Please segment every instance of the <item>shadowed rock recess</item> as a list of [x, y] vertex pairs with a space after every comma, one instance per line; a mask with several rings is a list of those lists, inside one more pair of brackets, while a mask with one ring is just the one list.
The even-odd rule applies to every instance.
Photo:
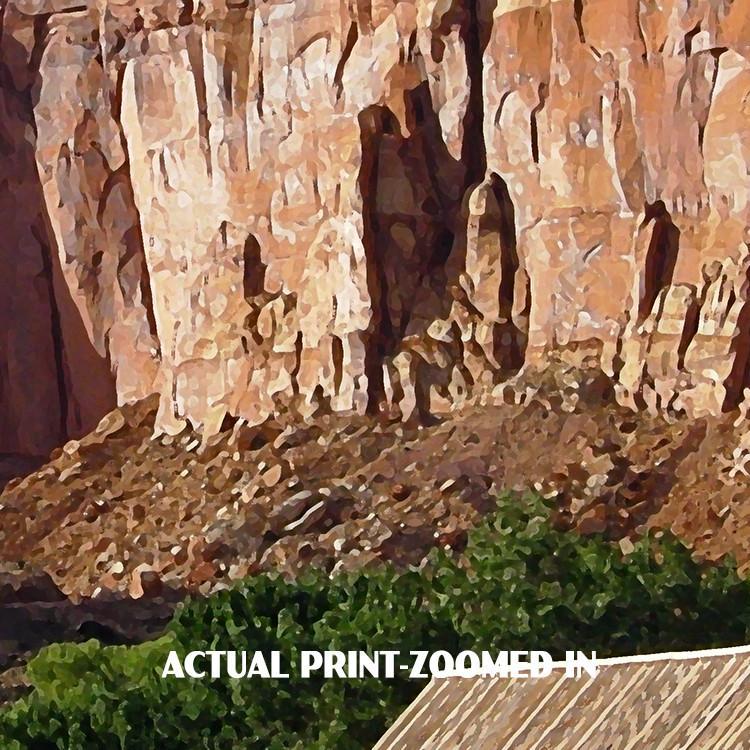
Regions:
[[[746, 476], [742, 421], [748, 408], [750, 163], [750, 4], [738, 2], [638, 3], [627, 0], [334, 2], [330, 0], [162, 0], [0, 0], [0, 460], [21, 465], [89, 432], [113, 409], [145, 401], [155, 407], [146, 423], [155, 454], [195, 431], [204, 447], [218, 435], [279, 419], [344, 418], [359, 429], [379, 413], [393, 427], [485, 403], [519, 402], [550, 373], [600, 371], [611, 386], [610, 414], [630, 409], [663, 423], [667, 441], [680, 414], [719, 431], [734, 478]], [[57, 481], [61, 489], [82, 467], [59, 458], [27, 484], [11, 490], [1, 510], [40, 544], [69, 511], [87, 512], [80, 487], [47, 518], [28, 519], [29, 491]], [[661, 507], [679, 461], [710, 441], [692, 433], [679, 439], [673, 460], [651, 475], [603, 444], [596, 448], [633, 495]], [[614, 494], [604, 503], [626, 531], [636, 523]], [[97, 499], [112, 504], [121, 496], [106, 481]], [[257, 536], [270, 549], [280, 531], [260, 529]], [[162, 480], [141, 490], [164, 498]], [[526, 478], [548, 481], [541, 465]], [[739, 412], [739, 429], [721, 414]], [[145, 454], [140, 435], [131, 448]]]

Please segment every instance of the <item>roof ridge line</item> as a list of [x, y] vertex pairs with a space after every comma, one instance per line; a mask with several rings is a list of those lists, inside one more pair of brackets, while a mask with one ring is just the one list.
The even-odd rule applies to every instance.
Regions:
[[[682, 660], [750, 654], [750, 643], [748, 645], [690, 651], [658, 652], [659, 653], [616, 657], [596, 658], [597, 665], [610, 665], [653, 662], [671, 660]], [[565, 668], [568, 664], [559, 661], [552, 664], [553, 668]]]

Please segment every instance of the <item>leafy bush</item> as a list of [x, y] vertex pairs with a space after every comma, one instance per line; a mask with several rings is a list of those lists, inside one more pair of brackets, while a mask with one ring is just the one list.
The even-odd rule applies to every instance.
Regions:
[[[393, 680], [299, 679], [296, 667], [299, 650], [458, 650], [545, 649], [559, 654], [567, 649], [595, 650], [601, 655], [732, 645], [746, 641], [750, 624], [750, 584], [740, 580], [729, 561], [710, 567], [693, 562], [688, 550], [670, 537], [641, 539], [627, 557], [606, 541], [553, 530], [546, 506], [538, 497], [504, 497], [497, 512], [473, 533], [463, 556], [436, 549], [421, 571], [398, 572], [389, 567], [331, 578], [312, 570], [294, 584], [270, 575], [256, 576], [233, 589], [187, 603], [178, 612], [164, 638], [132, 647], [103, 647], [96, 642], [52, 645], [35, 656], [28, 669], [35, 691], [0, 712], [0, 747], [10, 750], [117, 748], [193, 748], [265, 750], [360, 750], [371, 746], [424, 684], [401, 675]], [[161, 679], [161, 671], [170, 648], [183, 654], [190, 650], [280, 651], [291, 675], [290, 680]]]

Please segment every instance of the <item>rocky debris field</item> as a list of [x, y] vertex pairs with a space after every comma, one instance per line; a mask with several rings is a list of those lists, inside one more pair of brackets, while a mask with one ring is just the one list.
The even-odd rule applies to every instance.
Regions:
[[737, 415], [689, 420], [637, 413], [613, 404], [608, 383], [599, 376], [565, 376], [562, 381], [529, 387], [518, 384], [504, 398], [496, 393], [495, 403], [477, 403], [426, 424], [411, 424], [368, 416], [320, 415], [308, 424], [279, 418], [253, 428], [236, 421], [206, 445], [190, 430], [175, 437], [154, 435], [155, 403], [148, 401], [110, 413], [89, 436], [58, 449], [44, 467], [23, 479], [11, 480], [0, 497], [0, 554], [6, 562], [22, 562], [47, 573], [67, 596], [97, 598], [114, 591], [135, 599], [177, 588], [202, 594], [260, 570], [274, 569], [290, 575], [310, 564], [341, 571], [388, 560], [400, 565], [418, 564], [434, 544], [461, 549], [468, 530], [493, 504], [500, 491], [532, 489], [556, 501], [559, 523], [586, 533], [603, 532], [627, 547], [627, 538], [650, 527], [670, 528], [702, 556], [713, 558], [732, 552], [743, 566], [750, 562], [747, 457], [742, 430], [732, 424]]

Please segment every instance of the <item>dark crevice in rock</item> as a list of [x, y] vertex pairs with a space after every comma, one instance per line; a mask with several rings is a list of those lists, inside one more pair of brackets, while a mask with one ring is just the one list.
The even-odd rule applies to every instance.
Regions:
[[693, 288], [690, 302], [686, 314], [682, 332], [678, 347], [678, 360], [677, 367], [680, 371], [684, 370], [685, 362], [685, 357], [688, 349], [698, 331], [701, 302], [697, 299], [695, 290]]
[[578, 33], [579, 41], [584, 44], [586, 43], [586, 38], [582, 20], [583, 14], [583, 0], [574, 0], [573, 4], [575, 21]]
[[352, 22], [350, 25], [342, 54], [335, 71], [333, 83], [336, 89], [336, 98], [338, 102], [343, 93], [343, 75], [346, 64], [351, 56], [353, 50], [358, 38], [358, 30], [356, 22]]
[[[724, 411], [730, 411], [738, 407], [744, 399], [744, 390], [750, 386], [750, 297], [750, 267], [746, 273], [743, 292], [746, 296], [736, 323], [734, 336], [730, 348], [730, 355], [733, 359], [731, 371], [723, 384], [726, 390], [725, 400], [723, 405]], [[727, 310], [732, 308], [727, 304]]]
[[189, 25], [193, 22], [194, 6], [193, 0], [182, 0], [182, 6], [180, 10], [178, 21], [178, 25], [185, 26]]
[[267, 267], [262, 261], [260, 244], [254, 235], [249, 234], [244, 244], [243, 253], [243, 290], [245, 299], [248, 301], [264, 292]]
[[[148, 269], [145, 259], [141, 253], [141, 270], [139, 287], [141, 293], [141, 297], [146, 314], [150, 333], [157, 349], [157, 356], [162, 356], [159, 350], [161, 345], [159, 341]], [[142, 237], [139, 224], [131, 228], [131, 232], [134, 237], [130, 240], [130, 233], [126, 241], [127, 244], [131, 244], [142, 249]]]
[[[485, 214], [480, 225], [480, 233], [492, 235], [492, 241], [499, 249], [499, 259], [501, 278], [498, 291], [498, 301], [499, 323], [493, 329], [494, 357], [503, 370], [518, 371], [523, 365], [526, 343], [526, 337], [513, 320], [513, 312], [518, 274], [520, 266], [517, 250], [517, 244], [515, 228], [515, 211], [506, 182], [496, 174], [491, 174]], [[527, 307], [529, 302], [528, 288], [526, 294], [526, 303]]]
[[641, 19], [640, 8], [640, 3], [638, 4], [634, 4], [636, 27], [639, 40], [643, 46], [643, 52], [641, 57], [644, 62], [647, 62], [648, 58], [648, 46], [646, 41], [646, 37]]
[[[364, 239], [373, 316], [365, 342], [370, 411], [380, 408], [384, 394], [382, 364], [401, 349], [405, 338], [424, 337], [430, 321], [448, 318], [461, 267], [459, 255], [465, 254], [466, 199], [471, 189], [485, 178], [486, 156], [483, 133], [482, 55], [489, 38], [491, 8], [480, 0], [457, 1], [442, 16], [439, 28], [433, 29], [431, 55], [437, 62], [445, 52], [441, 36], [458, 27], [465, 54], [469, 80], [469, 100], [463, 122], [463, 134], [460, 159], [455, 159], [448, 151], [427, 82], [406, 93], [405, 136], [393, 113], [383, 107], [371, 107], [360, 115], [362, 158], [359, 180], [364, 209]], [[418, 353], [412, 355], [418, 412], [426, 410], [431, 385], [438, 385], [444, 391], [453, 365], [427, 364]], [[460, 331], [451, 329], [450, 359], [454, 364], [461, 361]]]
[[[262, 258], [261, 248], [257, 239], [253, 234], [249, 234], [245, 241], [243, 249], [243, 296], [251, 309], [244, 321], [245, 329], [258, 348], [263, 345], [264, 339], [258, 329], [258, 320], [264, 305], [270, 301], [274, 295], [265, 290], [265, 282], [267, 267]], [[245, 352], [249, 354], [248, 339], [243, 337]]]
[[484, 114], [483, 79], [483, 53], [488, 43], [491, 27], [492, 7], [481, 0], [466, 0], [466, 13], [461, 28], [461, 36], [465, 46], [467, 69], [470, 84], [468, 108], [464, 121], [464, 137], [462, 146], [461, 161], [466, 167], [467, 171], [465, 185], [467, 189], [483, 179], [486, 169], [486, 146], [483, 132]]
[[365, 372], [368, 382], [368, 411], [376, 411], [384, 393], [384, 388], [381, 364], [385, 351], [385, 341], [391, 338], [390, 321], [387, 311], [387, 301], [383, 292], [385, 285], [382, 268], [376, 261], [377, 238], [380, 229], [377, 212], [369, 209], [376, 201], [381, 142], [387, 126], [392, 129], [393, 114], [388, 110], [380, 107], [371, 107], [359, 114], [359, 122], [362, 146], [362, 156], [358, 181], [358, 185], [363, 205], [363, 243], [366, 257], [368, 289], [371, 301], [371, 321], [367, 336], [365, 360]]
[[334, 335], [332, 338], [332, 360], [334, 369], [333, 388], [335, 394], [339, 393], [343, 381], [344, 365], [344, 351], [343, 344], [340, 338]]
[[52, 339], [59, 409], [59, 434], [62, 440], [67, 435], [69, 411], [68, 385], [66, 381], [66, 370], [61, 318], [55, 294], [51, 254], [52, 249], [44, 237], [38, 236], [33, 226], [31, 230], [40, 246], [39, 247], [43, 270], [43, 277], [47, 286], [49, 298], [50, 334]]
[[[258, 69], [257, 88], [258, 86], [257, 95], [256, 108], [258, 116], [262, 121], [263, 117], [263, 107], [265, 92], [264, 65], [261, 64]], [[264, 53], [262, 41], [263, 37], [261, 35], [261, 40], [259, 44], [259, 59], [263, 60], [263, 55]]]
[[422, 334], [430, 321], [447, 314], [449, 304], [447, 264], [453, 250], [461, 203], [465, 190], [467, 170], [461, 163], [451, 157], [442, 139], [440, 124], [432, 103], [428, 86], [425, 82], [406, 95], [406, 136], [402, 132], [401, 125], [389, 108], [371, 107], [360, 115], [362, 153], [359, 186], [363, 201], [364, 241], [373, 314], [366, 342], [366, 373], [368, 378], [370, 409], [377, 409], [383, 397], [382, 362], [400, 349], [405, 336]]
[[644, 225], [653, 222], [651, 237], [645, 260], [638, 315], [640, 323], [648, 317], [660, 293], [665, 290], [671, 283], [679, 250], [680, 232], [672, 221], [663, 201], [659, 200], [646, 206]]
[[[402, 135], [400, 124], [391, 111], [383, 107], [369, 108], [360, 118], [363, 155], [359, 181], [364, 210], [364, 240], [374, 317], [371, 334], [372, 351], [376, 362], [395, 351], [408, 330], [416, 332], [414, 316], [426, 297], [445, 298], [446, 279], [445, 266], [453, 248], [458, 211], [464, 190], [465, 170], [448, 152], [442, 140], [440, 127], [426, 83], [407, 94], [406, 123], [408, 135]], [[424, 312], [424, 321], [442, 310], [431, 309]]]
[[295, 366], [290, 375], [292, 386], [294, 396], [298, 396], [300, 392], [298, 380], [298, 376], [301, 366], [304, 340], [303, 342], [303, 333], [298, 331], [295, 341]]
[[698, 126], [698, 146], [702, 155], [703, 152], [703, 146], [706, 126], [711, 103], [713, 99], [719, 72], [719, 60], [721, 53], [714, 55], [712, 49], [713, 66], [710, 87], [706, 103], [702, 115], [699, 119]]
[[538, 117], [539, 112], [543, 109], [546, 101], [546, 95], [547, 89], [546, 85], [543, 81], [539, 86], [538, 92], [539, 96], [538, 104], [531, 110], [530, 117], [530, 143], [533, 162], [539, 164]]
[[685, 34], [684, 38], [685, 54], [689, 57], [692, 53], [692, 43], [694, 38], [701, 30], [701, 21], [698, 21], [694, 27], [689, 31]]

